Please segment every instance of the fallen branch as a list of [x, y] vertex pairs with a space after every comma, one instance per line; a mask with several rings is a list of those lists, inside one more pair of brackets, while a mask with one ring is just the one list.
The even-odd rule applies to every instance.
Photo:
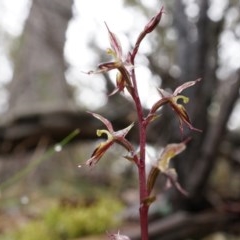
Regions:
[[[191, 239], [194, 237], [203, 237], [214, 232], [221, 231], [238, 231], [240, 234], [240, 218], [239, 214], [235, 213], [227, 212], [217, 212], [214, 210], [210, 210], [206, 212], [197, 213], [178, 212], [168, 217], [154, 222], [150, 224], [149, 229], [149, 235], [151, 240], [157, 239], [166, 240], [182, 240], [187, 238]], [[140, 236], [139, 229], [131, 229], [131, 233], [127, 233], [131, 240], [139, 240]]]

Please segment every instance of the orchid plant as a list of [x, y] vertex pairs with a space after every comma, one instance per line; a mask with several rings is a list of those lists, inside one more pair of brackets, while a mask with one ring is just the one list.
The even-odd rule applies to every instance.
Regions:
[[[160, 21], [164, 12], [162, 7], [159, 12], [147, 23], [143, 30], [139, 35], [133, 49], [129, 51], [126, 58], [123, 55], [122, 46], [116, 35], [110, 30], [105, 22], [109, 37], [111, 48], [107, 49], [107, 53], [113, 57], [113, 60], [108, 62], [99, 64], [97, 70], [88, 72], [88, 74], [105, 73], [117, 68], [116, 84], [116, 88], [110, 95], [116, 94], [120, 92], [128, 91], [132, 99], [136, 109], [137, 117], [137, 124], [139, 131], [139, 153], [135, 148], [127, 139], [126, 136], [133, 126], [134, 122], [122, 130], [115, 131], [110, 121], [104, 117], [96, 113], [90, 113], [94, 117], [101, 121], [107, 129], [97, 130], [97, 136], [106, 135], [108, 140], [99, 144], [93, 152], [91, 158], [86, 161], [86, 165], [92, 167], [96, 165], [107, 150], [114, 144], [119, 144], [125, 148], [128, 153], [125, 157], [133, 163], [138, 168], [139, 190], [139, 200], [140, 204], [139, 208], [141, 237], [142, 240], [148, 240], [148, 211], [151, 203], [156, 199], [152, 191], [159, 173], [166, 177], [166, 187], [170, 184], [178, 189], [182, 194], [187, 195], [187, 193], [180, 185], [177, 179], [177, 175], [176, 170], [170, 167], [170, 160], [177, 155], [184, 151], [189, 138], [181, 142], [167, 145], [147, 175], [146, 170], [146, 164], [145, 160], [146, 152], [146, 145], [147, 127], [157, 118], [160, 108], [166, 105], [170, 106], [176, 114], [179, 120], [179, 127], [181, 132], [183, 132], [183, 124], [191, 130], [201, 131], [193, 126], [184, 106], [189, 100], [186, 96], [180, 95], [182, 91], [196, 84], [200, 79], [193, 81], [187, 82], [180, 86], [172, 93], [170, 93], [163, 89], [159, 89], [159, 99], [152, 107], [146, 116], [144, 116], [142, 104], [139, 96], [138, 87], [135, 71], [135, 59], [142, 41], [145, 37], [155, 29]], [[129, 239], [127, 236], [118, 234], [109, 234], [109, 239]], [[182, 104], [178, 103], [180, 98]]]

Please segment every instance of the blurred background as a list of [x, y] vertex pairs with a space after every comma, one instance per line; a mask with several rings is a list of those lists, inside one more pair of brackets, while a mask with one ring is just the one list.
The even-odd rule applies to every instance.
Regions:
[[[125, 55], [133, 47], [137, 37], [149, 20], [164, 6], [165, 12], [159, 25], [154, 32], [147, 36], [141, 46], [136, 61], [136, 71], [140, 94], [145, 112], [160, 98], [156, 88], [160, 87], [170, 91], [185, 82], [202, 78], [201, 82], [183, 93], [191, 99], [186, 107], [194, 127], [202, 129], [202, 134], [184, 129], [184, 137], [180, 133], [179, 124], [171, 109], [165, 108], [161, 109], [160, 118], [152, 123], [148, 130], [147, 161], [148, 169], [167, 143], [179, 143], [185, 138], [191, 136], [191, 140], [186, 150], [171, 162], [177, 171], [180, 184], [189, 192], [189, 198], [184, 197], [174, 189], [163, 191], [156, 186], [157, 200], [150, 209], [150, 239], [172, 240], [177, 239], [240, 239], [240, 102], [239, 98], [240, 76], [240, 0], [181, 0], [177, 1], [137, 0], [90, 0], [86, 1], [76, 0], [0, 0], [0, 35], [0, 240], [30, 240], [47, 239], [51, 240], [74, 239], [106, 239], [106, 232], [119, 231], [128, 235], [133, 239], [140, 239], [138, 223], [138, 187], [135, 167], [122, 157], [125, 153], [121, 147], [113, 146], [96, 167], [90, 170], [83, 165], [101, 139], [96, 138], [96, 129], [103, 128], [102, 124], [86, 112], [90, 110], [101, 114], [110, 120], [116, 130], [124, 128], [137, 119], [132, 102], [128, 95], [120, 94], [108, 97], [109, 93], [115, 88], [115, 71], [102, 75], [88, 75], [83, 73], [95, 69], [99, 63], [110, 60], [105, 51], [110, 45], [104, 21], [118, 37], [122, 44]], [[138, 148], [138, 133], [136, 125], [127, 137]]]

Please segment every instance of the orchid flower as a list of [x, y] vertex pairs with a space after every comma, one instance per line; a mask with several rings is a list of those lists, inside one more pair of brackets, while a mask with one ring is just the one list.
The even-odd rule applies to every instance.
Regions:
[[160, 95], [161, 93], [162, 98], [154, 104], [147, 118], [146, 117], [147, 123], [148, 123], [156, 118], [156, 111], [161, 107], [166, 104], [169, 104], [173, 110], [178, 116], [180, 124], [180, 129], [182, 133], [183, 131], [183, 123], [185, 123], [189, 129], [201, 132], [201, 130], [193, 127], [189, 117], [185, 108], [182, 104], [178, 103], [179, 100], [182, 100], [184, 104], [188, 103], [189, 99], [188, 97], [181, 95], [179, 95], [182, 91], [194, 85], [202, 79], [198, 79], [196, 80], [187, 82], [176, 88], [174, 92], [172, 94], [162, 89], [159, 89]]
[[114, 61], [113, 61], [102, 63], [98, 65], [98, 69], [95, 71], [89, 71], [88, 74], [100, 73], [104, 73], [117, 68], [118, 72], [116, 78], [116, 88], [110, 95], [123, 91], [126, 86], [130, 94], [132, 90], [132, 85], [129, 70], [133, 67], [130, 63], [129, 57], [124, 59], [123, 55], [122, 48], [121, 44], [116, 35], [112, 32], [110, 30], [106, 23], [105, 24], [109, 35], [109, 39], [111, 47], [106, 50], [107, 54], [111, 55], [113, 57]]
[[117, 143], [121, 145], [128, 151], [132, 153], [133, 152], [133, 148], [131, 144], [124, 138], [133, 126], [133, 123], [126, 128], [123, 129], [118, 131], [114, 131], [113, 128], [112, 124], [107, 119], [100, 115], [95, 113], [91, 113], [93, 116], [103, 122], [107, 128], [108, 129], [97, 130], [96, 134], [98, 135], [96, 136], [102, 136], [100, 135], [105, 134], [107, 135], [107, 139], [106, 141], [101, 143], [96, 147], [91, 156], [91, 158], [86, 161], [86, 165], [91, 166], [95, 165], [101, 158], [108, 149], [115, 143]]
[[[180, 143], [169, 144], [165, 147], [157, 161], [156, 165], [153, 165], [150, 171], [148, 176], [147, 183], [148, 193], [151, 194], [157, 178], [159, 174], [161, 176], [159, 177], [164, 177], [164, 181], [163, 182], [165, 183], [163, 187], [168, 187], [172, 185], [176, 187], [176, 189], [184, 195], [188, 195], [188, 194], [180, 185], [177, 178], [177, 174], [175, 169], [170, 167], [170, 160], [185, 150], [187, 142], [189, 142], [190, 138], [187, 138], [186, 140]], [[148, 199], [147, 199], [150, 204], [152, 200], [155, 200], [154, 196], [153, 196]]]

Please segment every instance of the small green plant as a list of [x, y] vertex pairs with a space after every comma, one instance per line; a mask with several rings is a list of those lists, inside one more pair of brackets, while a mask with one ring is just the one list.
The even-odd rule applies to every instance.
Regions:
[[0, 240], [41, 240], [45, 239], [49, 240], [53, 240], [74, 239], [88, 235], [95, 234], [105, 233], [106, 227], [116, 227], [120, 222], [117, 215], [122, 208], [122, 204], [115, 199], [100, 197], [102, 198], [97, 199], [92, 205], [88, 206], [81, 206], [83, 205], [75, 206], [62, 206], [61, 204], [57, 204], [51, 208], [45, 213], [36, 220], [32, 220], [24, 226], [18, 230], [13, 232], [7, 233], [0, 237]]
[[46, 239], [55, 240], [59, 240], [59, 238], [51, 231], [50, 230], [47, 225], [43, 224], [45, 223], [41, 221], [34, 221], [27, 224], [27, 225], [20, 230], [12, 234], [12, 239], [25, 240], [39, 240]]
[[[196, 84], [200, 79], [193, 81], [187, 82], [176, 88], [172, 94], [163, 89], [159, 89], [159, 99], [151, 108], [145, 117], [143, 107], [139, 96], [138, 87], [138, 83], [135, 72], [135, 59], [142, 41], [150, 33], [156, 28], [161, 19], [163, 12], [163, 8], [150, 20], [139, 35], [132, 50], [128, 52], [127, 57], [123, 56], [122, 46], [117, 37], [109, 28], [106, 23], [106, 25], [109, 36], [111, 48], [107, 49], [107, 53], [113, 57], [113, 60], [108, 62], [99, 64], [97, 70], [88, 72], [88, 74], [105, 73], [114, 69], [118, 70], [116, 78], [116, 88], [109, 96], [117, 93], [127, 91], [130, 95], [134, 103], [137, 115], [137, 125], [139, 133], [139, 151], [136, 150], [133, 144], [127, 140], [126, 136], [133, 126], [134, 122], [124, 129], [115, 131], [110, 121], [97, 113], [90, 113], [94, 117], [101, 121], [107, 129], [97, 130], [97, 136], [107, 135], [107, 140], [99, 144], [93, 152], [91, 158], [86, 161], [86, 165], [92, 167], [97, 163], [108, 149], [115, 143], [119, 144], [127, 150], [128, 154], [125, 158], [135, 164], [138, 170], [139, 190], [139, 199], [140, 205], [139, 209], [140, 217], [141, 239], [148, 240], [148, 212], [150, 204], [156, 199], [152, 191], [158, 175], [161, 174], [166, 178], [166, 186], [172, 185], [178, 189], [182, 194], [187, 195], [187, 192], [182, 188], [177, 180], [177, 175], [175, 169], [171, 168], [169, 162], [172, 158], [183, 151], [186, 147], [189, 138], [179, 143], [167, 145], [147, 176], [145, 159], [146, 151], [146, 145], [147, 127], [158, 117], [158, 113], [161, 107], [168, 104], [176, 114], [179, 120], [180, 130], [182, 134], [184, 123], [190, 130], [201, 131], [193, 127], [184, 105], [190, 100], [185, 96], [181, 95], [182, 91]], [[118, 234], [109, 235], [109, 239], [129, 239], [129, 237]]]

